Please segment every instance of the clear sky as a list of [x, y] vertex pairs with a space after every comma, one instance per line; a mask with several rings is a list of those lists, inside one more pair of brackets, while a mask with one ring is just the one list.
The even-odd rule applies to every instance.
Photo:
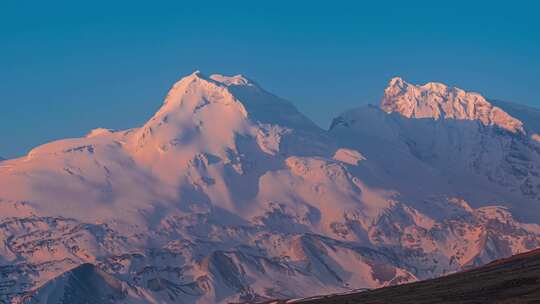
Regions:
[[13, 157], [25, 154], [30, 148], [54, 139], [81, 136], [97, 126], [118, 129], [139, 126], [156, 111], [170, 86], [179, 78], [197, 69], [204, 73], [243, 74], [255, 80], [268, 90], [295, 103], [299, 109], [323, 127], [327, 127], [332, 117], [347, 109], [366, 103], [377, 103], [390, 77], [400, 76], [413, 83], [438, 81], [479, 92], [489, 97], [540, 106], [539, 88], [540, 70], [540, 6], [534, 1], [318, 1], [103, 1], [41, 1], [1, 0], [0, 5], [0, 156]]

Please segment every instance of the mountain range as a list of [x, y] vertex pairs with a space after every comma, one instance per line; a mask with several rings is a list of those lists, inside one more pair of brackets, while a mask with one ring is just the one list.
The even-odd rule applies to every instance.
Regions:
[[0, 301], [7, 303], [196, 303], [254, 302], [271, 299], [306, 297], [327, 293], [345, 292], [360, 288], [375, 288], [437, 277], [540, 247], [540, 111], [520, 105], [489, 100], [478, 94], [436, 83], [414, 86], [397, 77], [389, 82], [379, 105], [368, 105], [347, 111], [334, 119], [328, 131], [319, 127], [286, 100], [276, 96], [244, 76], [205, 75], [197, 71], [175, 83], [157, 112], [142, 126], [127, 130], [94, 129], [82, 138], [60, 140], [37, 147], [21, 158], [0, 161]]

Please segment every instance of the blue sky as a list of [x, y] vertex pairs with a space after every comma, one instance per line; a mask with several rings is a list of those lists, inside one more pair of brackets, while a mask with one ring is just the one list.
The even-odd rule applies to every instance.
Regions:
[[389, 78], [398, 75], [413, 83], [438, 81], [476, 91], [490, 97], [539, 106], [538, 85], [540, 66], [540, 6], [532, 1], [495, 2], [490, 1], [407, 1], [324, 1], [87, 1], [5, 1], [0, 2], [0, 156], [19, 157], [35, 146], [54, 139], [80, 136], [97, 127], [120, 129], [138, 126], [156, 111], [170, 86], [179, 78], [197, 69], [204, 73], [245, 74], [270, 91], [294, 102], [298, 108], [322, 126], [327, 127], [332, 117], [347, 109], [366, 103], [377, 103]]

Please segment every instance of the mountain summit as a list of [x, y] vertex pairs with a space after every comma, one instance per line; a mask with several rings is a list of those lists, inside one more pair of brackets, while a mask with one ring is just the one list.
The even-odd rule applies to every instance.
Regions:
[[445, 119], [468, 120], [477, 120], [487, 126], [495, 126], [514, 133], [524, 133], [523, 123], [510, 115], [498, 107], [494, 106], [478, 93], [468, 92], [458, 88], [452, 88], [440, 83], [432, 82], [422, 85], [414, 85], [406, 82], [397, 76], [390, 81], [388, 87], [384, 90], [384, 95], [381, 101], [381, 109], [388, 113], [396, 112], [408, 118], [422, 118]]
[[[38, 301], [76, 296], [110, 299], [109, 303], [222, 303], [298, 297], [399, 284], [446, 274], [540, 246], [540, 149], [532, 137], [518, 136], [522, 126], [477, 95], [435, 84], [417, 87], [394, 78], [385, 94], [382, 107], [357, 108], [341, 115], [329, 131], [320, 129], [289, 102], [272, 94], [244, 76], [205, 75], [197, 71], [175, 83], [160, 108], [144, 125], [128, 130], [95, 129], [84, 137], [60, 140], [37, 147], [23, 158], [1, 161], [0, 172], [0, 302], [15, 302], [30, 298]], [[88, 295], [86, 286], [101, 286], [104, 292]]]

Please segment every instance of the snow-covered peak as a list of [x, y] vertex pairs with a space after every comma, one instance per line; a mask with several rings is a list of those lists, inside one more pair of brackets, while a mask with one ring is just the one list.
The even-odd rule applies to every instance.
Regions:
[[221, 74], [205, 75], [198, 70], [176, 82], [168, 93], [163, 105], [151, 120], [155, 121], [164, 119], [169, 120], [179, 116], [186, 117], [200, 116], [202, 112], [212, 109], [215, 113], [213, 117], [206, 116], [201, 118], [208, 123], [212, 120], [216, 123], [220, 121], [224, 113], [240, 113], [241, 119], [249, 119], [254, 122], [276, 124], [286, 127], [306, 128], [317, 129], [316, 125], [310, 120], [299, 112], [291, 103], [268, 92], [243, 75], [225, 76]]
[[210, 76], [210, 80], [211, 79], [227, 86], [256, 86], [256, 84], [255, 83], [244, 76], [240, 74], [233, 76], [226, 76], [219, 74], [214, 74]]
[[409, 83], [407, 83], [400, 77], [393, 77], [389, 82], [388, 88], [389, 87], [396, 87], [400, 88]]
[[[245, 114], [247, 114], [242, 104], [238, 102], [237, 98], [229, 91], [228, 86], [222, 82], [216, 81], [197, 70], [191, 74], [183, 78], [176, 82], [168, 93], [165, 99], [164, 104], [156, 114], [156, 116], [163, 116], [175, 113], [186, 112], [194, 113], [201, 109], [207, 105], [216, 103], [228, 106], [235, 104], [237, 109]], [[226, 78], [235, 78], [233, 77], [223, 77]]]
[[197, 70], [192, 73], [182, 78], [174, 84], [173, 89], [186, 86], [193, 83], [198, 83], [207, 87], [211, 84], [219, 87], [242, 86], [258, 88], [255, 82], [240, 74], [232, 76], [228, 76], [220, 74], [213, 74], [209, 76]]
[[181, 79], [176, 82], [173, 86], [173, 88], [181, 85], [184, 84], [199, 80], [206, 80], [209, 78], [203, 74], [200, 70], [195, 70], [190, 74], [181, 78]]
[[258, 146], [267, 151], [278, 151], [281, 136], [293, 128], [299, 132], [304, 130], [316, 133], [323, 131], [302, 114], [290, 103], [254, 85], [242, 76], [231, 76], [213, 75], [208, 77], [197, 71], [175, 83], [167, 95], [163, 104], [154, 116], [141, 127], [128, 132], [125, 139], [127, 149], [133, 152], [138, 162], [166, 174], [159, 175], [172, 180], [178, 178], [181, 171], [170, 169], [170, 163], [183, 159], [186, 163], [198, 153], [203, 152], [218, 156], [224, 159], [230, 158], [231, 151], [238, 152], [238, 138], [256, 138]]
[[98, 128], [91, 130], [86, 136], [87, 138], [91, 138], [104, 135], [108, 135], [112, 133], [113, 131], [114, 130], [103, 128]]
[[498, 107], [494, 106], [478, 93], [468, 92], [458, 88], [450, 87], [442, 83], [432, 82], [422, 85], [417, 85], [411, 84], [398, 77], [390, 80], [388, 87], [384, 90], [384, 95], [381, 101], [381, 109], [388, 113], [396, 112], [406, 117], [411, 118], [453, 119], [460, 120], [477, 120], [487, 126], [496, 126], [514, 133], [524, 133], [523, 123], [510, 115]]

